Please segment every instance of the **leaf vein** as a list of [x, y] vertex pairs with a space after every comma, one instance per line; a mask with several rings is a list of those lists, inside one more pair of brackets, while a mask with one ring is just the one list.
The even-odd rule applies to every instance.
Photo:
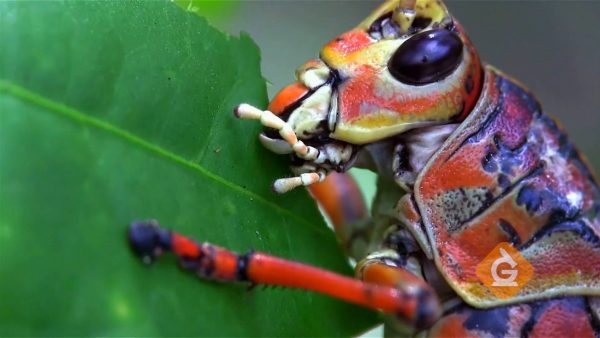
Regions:
[[302, 223], [309, 225], [310, 228], [320, 232], [324, 232], [328, 229], [317, 227], [311, 222], [268, 200], [261, 196], [238, 185], [228, 181], [224, 178], [210, 171], [198, 164], [187, 160], [157, 145], [151, 143], [139, 137], [113, 125], [107, 122], [87, 115], [75, 109], [61, 103], [53, 101], [18, 85], [0, 79], [0, 93], [4, 92], [28, 103], [47, 109], [51, 112], [67, 117], [82, 124], [89, 125], [125, 139], [149, 151], [151, 151], [178, 164], [195, 170], [209, 179], [221, 184], [226, 187], [278, 211], [291, 217]]

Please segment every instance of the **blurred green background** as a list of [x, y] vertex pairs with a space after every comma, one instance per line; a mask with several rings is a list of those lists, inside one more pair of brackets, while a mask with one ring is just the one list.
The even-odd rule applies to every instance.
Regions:
[[[446, 1], [450, 10], [466, 29], [485, 62], [492, 64], [521, 81], [535, 93], [546, 111], [559, 119], [569, 132], [573, 140], [590, 161], [596, 172], [600, 172], [600, 69], [600, 30], [597, 25], [600, 14], [600, 1], [468, 1]], [[357, 24], [382, 1], [340, 1], [241, 1], [235, 10], [229, 9], [227, 20], [212, 20], [217, 26], [233, 34], [243, 31], [248, 32], [261, 49], [263, 74], [272, 85], [267, 88], [271, 97], [282, 87], [293, 81], [295, 68], [308, 59], [317, 57], [320, 49], [327, 41]], [[361, 172], [359, 176], [368, 196], [373, 194], [372, 175]]]

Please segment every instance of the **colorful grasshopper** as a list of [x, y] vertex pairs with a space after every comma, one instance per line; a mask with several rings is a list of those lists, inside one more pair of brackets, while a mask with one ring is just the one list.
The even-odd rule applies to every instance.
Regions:
[[[243, 103], [235, 109], [236, 117], [259, 120], [266, 128], [260, 139], [264, 146], [278, 154], [291, 154], [294, 177], [275, 180], [274, 191], [281, 193], [307, 185], [334, 223], [337, 234], [350, 255], [358, 260], [356, 280], [260, 253], [239, 254], [208, 244], [201, 244], [149, 222], [133, 223], [129, 237], [136, 252], [150, 261], [166, 250], [179, 255], [183, 266], [208, 279], [279, 285], [312, 290], [389, 313], [392, 334], [412, 332], [392, 322], [410, 324], [414, 331], [426, 329], [431, 336], [600, 336], [600, 190], [588, 166], [555, 121], [543, 113], [537, 101], [522, 85], [490, 66], [481, 64], [477, 53], [462, 28], [439, 0], [389, 0], [352, 30], [337, 37], [322, 49], [319, 60], [309, 61], [297, 70], [297, 82], [281, 90], [265, 111]], [[498, 244], [508, 242], [533, 268], [531, 279], [510, 297], [500, 297], [478, 278], [476, 268]], [[369, 168], [379, 175], [378, 191], [372, 217], [368, 218], [356, 185], [344, 172], [354, 166]]]

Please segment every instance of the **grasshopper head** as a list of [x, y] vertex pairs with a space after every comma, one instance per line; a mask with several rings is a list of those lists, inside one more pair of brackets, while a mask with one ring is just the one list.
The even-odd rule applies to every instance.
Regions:
[[305, 174], [304, 179], [295, 178], [294, 186], [311, 184], [322, 180], [330, 170], [345, 171], [351, 166], [361, 145], [375, 142], [419, 127], [458, 122], [466, 117], [478, 99], [482, 82], [482, 70], [478, 55], [461, 27], [450, 15], [440, 0], [388, 0], [356, 27], [327, 43], [321, 51], [319, 60], [312, 60], [297, 69], [295, 83], [285, 88], [274, 97], [265, 113], [253, 112], [241, 113], [242, 117], [260, 119], [267, 128], [259, 139], [269, 149], [280, 154], [291, 153], [293, 158], [292, 167], [297, 174]]
[[336, 89], [338, 97], [338, 109], [335, 127], [331, 134], [332, 138], [356, 144], [370, 143], [412, 129], [430, 125], [461, 121], [470, 112], [479, 96], [482, 80], [482, 71], [478, 56], [461, 26], [455, 21], [440, 0], [389, 0], [383, 4], [354, 29], [339, 36], [325, 45], [320, 54], [322, 60], [339, 74], [340, 81]]

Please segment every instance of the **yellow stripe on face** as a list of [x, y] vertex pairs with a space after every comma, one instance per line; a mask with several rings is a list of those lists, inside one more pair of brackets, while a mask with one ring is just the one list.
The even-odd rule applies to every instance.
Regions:
[[370, 128], [360, 127], [353, 124], [349, 125], [341, 123], [336, 128], [335, 132], [331, 136], [332, 138], [350, 143], [359, 145], [373, 142], [391, 136], [398, 134], [404, 131], [424, 125], [423, 123], [417, 123], [391, 124], [374, 128]]
[[377, 111], [379, 112], [364, 115], [357, 119], [347, 122], [339, 121], [334, 132], [331, 136], [332, 138], [355, 144], [363, 144], [377, 141], [403, 132], [415, 128], [434, 124], [451, 120], [455, 110], [433, 111], [417, 114], [399, 114], [395, 112], [384, 110]]

